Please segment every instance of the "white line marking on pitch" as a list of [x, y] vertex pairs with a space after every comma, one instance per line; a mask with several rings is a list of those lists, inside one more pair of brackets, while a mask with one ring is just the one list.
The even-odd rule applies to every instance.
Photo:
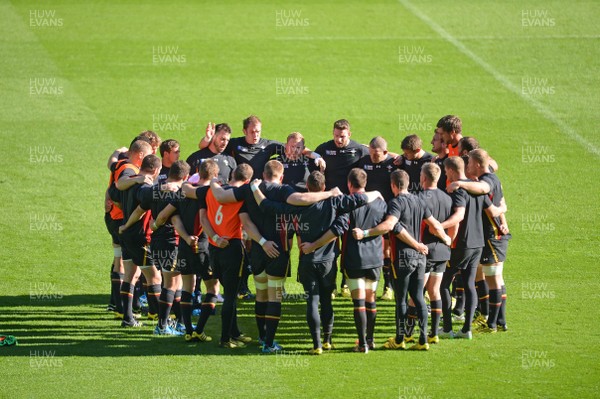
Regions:
[[600, 156], [600, 150], [590, 142], [579, 134], [571, 127], [559, 118], [547, 107], [536, 99], [523, 95], [519, 88], [490, 65], [466, 47], [463, 43], [458, 40], [414, 6], [406, 0], [397, 0], [404, 6], [443, 38], [455, 46], [461, 52], [481, 67], [490, 74], [506, 88], [520, 97], [528, 103], [547, 119], [556, 125], [566, 134], [578, 142], [594, 155]]

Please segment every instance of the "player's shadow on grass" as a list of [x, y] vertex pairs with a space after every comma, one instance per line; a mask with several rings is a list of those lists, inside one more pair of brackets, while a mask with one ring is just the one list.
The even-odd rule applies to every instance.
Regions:
[[[154, 336], [153, 332], [156, 322], [142, 320], [144, 327], [133, 329], [120, 327], [120, 321], [114, 319], [113, 313], [106, 311], [107, 295], [73, 295], [48, 297], [38, 296], [13, 296], [0, 298], [0, 334], [10, 334], [17, 338], [20, 345], [0, 348], [2, 355], [31, 357], [37, 360], [41, 357], [89, 356], [94, 357], [185, 355], [197, 354], [233, 356], [240, 355], [255, 355], [261, 353], [255, 340], [246, 348], [233, 350], [220, 348], [218, 344], [221, 329], [220, 304], [217, 308], [217, 315], [210, 318], [205, 332], [214, 338], [212, 342], [190, 343], [179, 337]], [[289, 300], [283, 303], [283, 312], [276, 338], [286, 350], [303, 351], [312, 346], [305, 315], [306, 303], [302, 300]], [[354, 326], [352, 301], [348, 299], [335, 299], [334, 304], [335, 315], [334, 334], [334, 343], [353, 346], [357, 331]], [[253, 301], [238, 301], [238, 316], [240, 329], [250, 336], [256, 337], [256, 326]], [[378, 305], [377, 331], [393, 332], [394, 327], [394, 303], [387, 302]]]

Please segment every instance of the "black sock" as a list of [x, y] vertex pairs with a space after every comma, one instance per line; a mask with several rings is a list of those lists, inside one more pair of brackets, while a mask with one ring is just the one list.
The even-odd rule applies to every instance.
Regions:
[[332, 333], [334, 321], [334, 315], [331, 297], [331, 290], [320, 293], [321, 315], [321, 323], [323, 331], [323, 342], [331, 344], [332, 340]]
[[497, 328], [498, 313], [499, 314], [502, 303], [502, 289], [496, 289], [494, 290], [490, 290], [490, 310], [487, 322], [489, 328]]
[[266, 321], [265, 317], [267, 312], [268, 302], [263, 302], [255, 301], [255, 317], [258, 330], [259, 339], [264, 341], [266, 336]]
[[358, 344], [361, 346], [366, 346], [366, 337], [367, 331], [366, 332], [367, 323], [367, 319], [365, 301], [364, 299], [353, 299], [354, 311], [354, 319], [357, 332], [358, 336]]
[[158, 302], [159, 310], [159, 314], [158, 325], [160, 329], [166, 328], [170, 312], [174, 299], [175, 291], [170, 290], [163, 288], [160, 295], [159, 304]]
[[431, 332], [430, 336], [437, 336], [438, 332], [440, 318], [442, 311], [442, 300], [434, 300], [436, 301], [430, 300], [431, 312]]
[[318, 310], [319, 308], [319, 294], [313, 295], [308, 295], [307, 302], [306, 317], [314, 348], [321, 348], [320, 327], [320, 318]]
[[147, 285], [147, 296], [149, 311], [149, 313], [158, 314], [159, 309], [158, 300], [161, 293], [161, 284], [156, 284], [152, 285]]
[[120, 294], [123, 277], [123, 273], [111, 272], [111, 302], [115, 307], [117, 313], [123, 313], [122, 303]]
[[417, 310], [415, 306], [410, 306], [409, 304], [408, 308], [407, 319], [405, 335], [407, 337], [411, 337], [413, 334], [415, 325], [417, 322]]
[[505, 326], [506, 324], [506, 313], [505, 315], [506, 309], [506, 297], [507, 299], [506, 288], [504, 284], [501, 288], [502, 296], [502, 304], [500, 308], [497, 320], [497, 324], [500, 325]]
[[391, 268], [391, 259], [389, 258], [384, 258], [383, 268], [384, 280], [384, 288], [388, 287], [386, 288], [393, 289], [392, 285]]
[[209, 318], [216, 305], [217, 300], [217, 296], [211, 293], [207, 293], [204, 297], [200, 308], [201, 310], [200, 316], [197, 324], [196, 331], [198, 333], [202, 333]]
[[367, 342], [373, 342], [374, 331], [377, 313], [376, 302], [365, 302], [367, 322], [366, 338]]
[[186, 291], [182, 291], [180, 303], [181, 314], [186, 330], [186, 334], [192, 334], [193, 330], [192, 320], [193, 300], [192, 293]]
[[[452, 312], [457, 315], [461, 315], [464, 313], [465, 305], [465, 301], [464, 288], [460, 287], [456, 287], [456, 302], [454, 308]], [[457, 276], [456, 280], [461, 279], [459, 278], [461, 277]]]
[[140, 301], [140, 297], [144, 292], [144, 287], [145, 287], [142, 283], [140, 279], [139, 278], [137, 282], [135, 285], [133, 295], [133, 301], [132, 305], [134, 309], [139, 310], [141, 307]]
[[490, 301], [489, 286], [485, 279], [480, 281], [476, 281], [476, 288], [478, 296], [478, 301], [480, 313], [485, 316], [488, 316], [489, 312], [489, 305]]
[[179, 324], [183, 322], [180, 305], [182, 293], [182, 289], [179, 289], [175, 291], [175, 294], [172, 307], [173, 312], [176, 316], [176, 320]]
[[121, 286], [120, 293], [121, 300], [124, 317], [123, 318], [124, 321], [130, 323], [134, 321], [132, 310], [132, 306], [134, 286], [127, 282], [123, 282]]
[[266, 329], [265, 344], [269, 347], [273, 346], [274, 342], [274, 338], [276, 333], [281, 316], [281, 302], [267, 302], [267, 306], [266, 310], [265, 321]]

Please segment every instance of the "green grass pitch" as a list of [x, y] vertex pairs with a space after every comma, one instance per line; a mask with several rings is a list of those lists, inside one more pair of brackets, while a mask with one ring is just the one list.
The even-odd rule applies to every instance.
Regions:
[[[20, 346], [0, 348], [0, 398], [135, 398], [254, 397], [292, 398], [595, 397], [600, 381], [599, 284], [599, 168], [600, 4], [594, 1], [442, 1], [438, 0], [322, 1], [229, 1], [211, 2], [57, 1], [41, 2], [0, 0], [0, 137], [2, 142], [0, 227], [2, 234], [0, 289], [0, 333], [16, 335]], [[240, 136], [242, 119], [252, 113], [262, 117], [264, 137], [283, 140], [291, 130], [303, 132], [311, 149], [331, 138], [331, 124], [344, 117], [352, 123], [353, 138], [363, 143], [382, 134], [396, 152], [404, 135], [418, 133], [427, 144], [438, 118], [450, 113], [462, 116], [465, 134], [475, 136], [498, 162], [509, 209], [507, 216], [513, 235], [505, 268], [508, 293], [508, 333], [476, 337], [471, 341], [444, 341], [426, 353], [372, 351], [366, 356], [349, 352], [355, 341], [350, 301], [336, 298], [335, 351], [316, 358], [301, 354], [310, 347], [302, 300], [286, 302], [278, 339], [288, 352], [277, 356], [260, 356], [255, 346], [236, 352], [221, 350], [214, 344], [186, 344], [182, 340], [153, 338], [150, 327], [124, 332], [105, 310], [109, 291], [110, 240], [103, 223], [102, 198], [108, 176], [106, 162], [109, 153], [145, 129], [155, 129], [162, 138], [178, 138], [184, 158], [195, 149], [207, 122], [229, 122]], [[393, 304], [380, 302], [376, 342], [380, 345], [393, 331]], [[251, 336], [255, 331], [252, 304], [240, 303], [241, 324]], [[219, 319], [209, 320], [208, 333], [218, 334]], [[289, 292], [301, 292], [292, 278], [287, 282]]]

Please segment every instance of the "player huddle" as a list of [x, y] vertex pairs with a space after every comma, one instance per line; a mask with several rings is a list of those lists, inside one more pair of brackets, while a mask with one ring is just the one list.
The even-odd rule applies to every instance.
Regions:
[[[349, 122], [341, 119], [333, 124], [333, 139], [318, 146], [314, 152], [306, 148], [303, 136], [296, 131], [288, 136], [286, 144], [261, 138], [261, 119], [252, 115], [243, 121], [244, 137], [232, 138], [228, 124], [209, 124], [197, 150], [182, 162], [178, 142], [172, 139], [162, 142], [154, 132], [142, 132], [128, 147], [115, 151], [109, 159], [110, 179], [106, 197], [106, 224], [114, 242], [111, 306], [123, 327], [141, 327], [134, 313], [139, 304], [141, 275], [148, 304], [148, 319], [157, 321], [154, 334], [183, 336], [186, 341], [213, 341], [204, 330], [222, 291], [220, 346], [233, 349], [247, 346], [253, 340], [239, 330], [237, 319], [237, 299], [248, 295], [246, 270], [250, 270], [256, 287], [255, 314], [260, 348], [264, 354], [283, 350], [275, 338], [281, 314], [285, 278], [291, 275], [290, 251], [295, 237], [300, 251], [297, 274], [306, 298], [306, 318], [313, 344], [308, 353], [317, 355], [333, 348], [333, 306], [339, 262], [342, 296], [351, 296], [358, 339], [353, 351], [367, 353], [375, 347], [376, 291], [382, 273], [384, 286], [382, 299], [396, 300], [396, 333], [383, 344], [383, 349], [402, 349], [427, 350], [441, 338], [472, 338], [473, 332], [507, 331], [505, 311], [506, 293], [502, 271], [510, 236], [505, 217], [506, 207], [496, 164], [472, 137], [462, 137], [461, 119], [449, 114], [440, 119], [431, 142], [433, 155], [423, 150], [422, 140], [414, 134], [401, 140], [402, 155], [388, 153], [386, 140], [378, 136], [365, 146], [352, 140]], [[193, 325], [194, 301], [199, 299], [200, 281], [204, 286], [198, 321]], [[453, 321], [463, 321], [462, 329], [453, 330]], [[414, 326], [419, 325], [419, 338], [413, 338]], [[429, 310], [424, 293], [429, 296]], [[154, 155], [160, 149], [161, 158]]]

